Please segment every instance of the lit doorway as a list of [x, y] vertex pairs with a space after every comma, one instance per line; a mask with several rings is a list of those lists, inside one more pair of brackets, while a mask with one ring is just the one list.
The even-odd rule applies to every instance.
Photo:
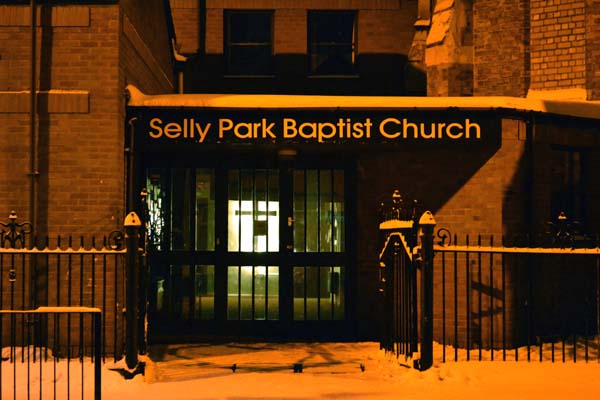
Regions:
[[145, 168], [145, 183], [148, 194], [150, 288], [149, 293], [149, 316], [151, 332], [157, 331], [164, 335], [193, 337], [210, 335], [263, 336], [288, 336], [292, 333], [314, 337], [333, 332], [348, 321], [348, 273], [351, 263], [347, 252], [348, 210], [347, 168], [341, 167], [302, 165], [268, 167], [258, 166], [223, 166], [219, 163], [200, 167], [167, 162]]

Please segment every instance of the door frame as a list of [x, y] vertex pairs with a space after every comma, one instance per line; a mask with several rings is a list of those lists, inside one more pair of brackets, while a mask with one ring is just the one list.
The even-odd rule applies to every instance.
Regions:
[[[133, 184], [138, 194], [145, 187], [146, 169], [154, 167], [214, 168], [215, 200], [215, 251], [168, 251], [148, 254], [148, 317], [150, 342], [167, 342], [198, 341], [220, 339], [250, 339], [265, 338], [271, 340], [351, 340], [356, 337], [356, 303], [357, 299], [356, 246], [356, 173], [355, 158], [350, 154], [341, 157], [337, 154], [307, 154], [292, 160], [279, 158], [276, 151], [257, 152], [224, 150], [198, 153], [190, 153], [171, 151], [138, 154], [136, 158]], [[345, 252], [327, 257], [343, 264], [345, 269], [344, 280], [345, 289], [344, 319], [337, 321], [293, 321], [293, 290], [292, 263], [307, 265], [317, 259], [323, 259], [323, 254], [296, 254], [285, 246], [293, 243], [293, 230], [287, 224], [287, 212], [293, 213], [293, 169], [300, 168], [335, 168], [344, 170], [344, 216]], [[227, 222], [227, 192], [228, 170], [234, 168], [270, 168], [279, 170], [280, 240], [279, 253], [231, 253], [227, 251], [227, 223], [218, 223], [222, 217]], [[152, 278], [155, 265], [183, 264], [192, 265], [214, 265], [215, 277], [214, 320], [198, 320], [164, 321], [155, 319], [156, 302], [151, 293], [157, 288]], [[227, 320], [227, 268], [230, 261], [255, 260], [249, 265], [279, 265], [279, 320]], [[137, 204], [142, 216], [142, 204]], [[233, 265], [245, 265], [241, 262]]]

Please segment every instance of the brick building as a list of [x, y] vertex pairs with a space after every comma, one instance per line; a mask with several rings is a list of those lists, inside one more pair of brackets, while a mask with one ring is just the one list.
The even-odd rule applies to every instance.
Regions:
[[[142, 8], [135, 1], [38, 2], [34, 65], [37, 113], [31, 115], [31, 9], [17, 1], [0, 7], [0, 104], [4, 165], [0, 171], [0, 212], [15, 209], [21, 218], [33, 220], [38, 234], [103, 234], [119, 227], [127, 210], [136, 209], [149, 222], [149, 327], [151, 340], [191, 340], [214, 335], [370, 339], [378, 335], [377, 259], [380, 249], [378, 206], [396, 189], [434, 213], [438, 225], [460, 234], [496, 236], [539, 232], [562, 211], [583, 223], [585, 231], [597, 232], [600, 224], [598, 201], [600, 88], [598, 32], [600, 9], [597, 1], [505, 1], [279, 0], [175, 0], [150, 2]], [[518, 299], [510, 294], [520, 285], [518, 275], [508, 275], [508, 320], [518, 321]], [[145, 211], [138, 194], [145, 188], [148, 194]], [[436, 319], [441, 313], [441, 304], [436, 304]]]

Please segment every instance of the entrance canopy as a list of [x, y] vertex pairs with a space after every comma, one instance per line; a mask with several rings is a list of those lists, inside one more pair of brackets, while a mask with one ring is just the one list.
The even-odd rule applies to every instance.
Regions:
[[540, 92], [537, 96], [525, 98], [502, 96], [454, 97], [354, 96], [290, 95], [240, 94], [185, 94], [145, 95], [134, 86], [128, 85], [127, 89], [130, 95], [128, 107], [173, 107], [217, 109], [256, 109], [289, 110], [293, 109], [314, 110], [407, 110], [416, 111], [439, 110], [511, 111], [550, 114], [581, 118], [600, 119], [600, 101], [571, 100], [560, 97], [560, 93], [551, 95], [552, 98], [544, 98], [544, 93]]

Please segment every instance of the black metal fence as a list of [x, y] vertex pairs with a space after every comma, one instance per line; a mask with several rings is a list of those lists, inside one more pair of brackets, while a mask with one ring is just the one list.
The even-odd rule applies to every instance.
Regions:
[[442, 228], [437, 231], [438, 244], [434, 244], [435, 221], [431, 213], [425, 211], [417, 223], [416, 202], [406, 208], [399, 192], [395, 191], [390, 205], [381, 204], [379, 226], [383, 247], [379, 257], [379, 290], [382, 295], [384, 312], [381, 341], [381, 347], [398, 355], [403, 354], [408, 358], [418, 351], [420, 357], [414, 364], [421, 370], [427, 369], [434, 361], [504, 360], [600, 362], [600, 237], [581, 234], [578, 223], [569, 221], [562, 212], [555, 223], [548, 222], [548, 232], [537, 235], [524, 235], [510, 239], [478, 236], [474, 240], [468, 236], [459, 244], [457, 236]]
[[[0, 347], [2, 354], [0, 361], [0, 399], [67, 399], [76, 398], [101, 400], [102, 330], [102, 314], [100, 309], [81, 307], [47, 307], [34, 310], [0, 310]], [[70, 325], [70, 329], [66, 331], [60, 328], [66, 323]]]
[[[110, 246], [107, 238], [99, 242], [93, 239], [87, 244], [81, 239], [75, 240], [70, 237], [65, 240], [59, 237], [50, 249], [50, 242], [46, 241], [44, 248], [0, 248], [0, 309], [17, 310], [35, 309], [42, 306], [57, 307], [89, 307], [102, 309], [101, 334], [102, 339], [101, 348], [102, 358], [113, 357], [115, 361], [121, 357], [124, 351], [125, 323], [123, 312], [125, 305], [125, 251], [116, 245]], [[52, 341], [53, 336], [58, 332], [61, 338], [76, 331], [72, 318], [59, 317], [55, 322], [35, 327], [42, 331], [44, 340]], [[26, 336], [28, 325], [24, 317], [11, 333], [23, 338]], [[66, 343], [59, 339], [52, 345], [64, 351], [69, 351]], [[91, 321], [78, 325], [78, 329], [91, 330]], [[8, 331], [4, 330], [1, 338], [6, 342]], [[71, 346], [79, 346], [75, 339], [70, 341]]]
[[556, 243], [545, 243], [546, 247], [529, 246], [516, 247], [519, 241], [508, 244], [503, 239], [498, 246], [492, 236], [484, 243], [480, 236], [474, 241], [466, 237], [462, 245], [457, 244], [455, 235], [452, 245], [435, 245], [434, 305], [434, 338], [441, 344], [435, 357], [442, 362], [450, 360], [479, 360], [596, 361], [600, 362], [600, 336], [598, 331], [600, 319], [600, 248], [590, 240], [581, 243], [581, 248], [575, 248], [577, 243], [570, 240], [568, 248], [558, 247]]

